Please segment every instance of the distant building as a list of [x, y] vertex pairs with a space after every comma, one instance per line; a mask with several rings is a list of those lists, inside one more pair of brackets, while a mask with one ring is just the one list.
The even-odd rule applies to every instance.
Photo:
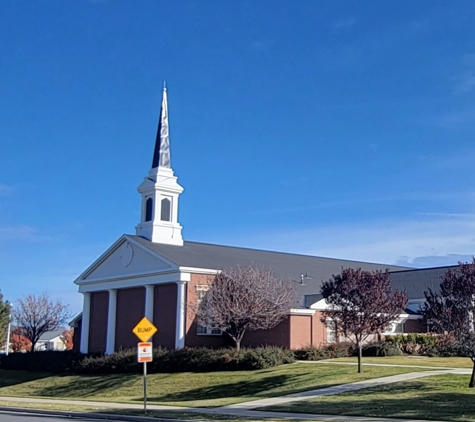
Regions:
[[66, 346], [63, 340], [63, 334], [67, 328], [58, 328], [58, 329], [44, 333], [37, 342], [35, 346], [35, 350], [40, 351], [62, 351], [66, 350]]
[[342, 267], [360, 267], [365, 270], [379, 270], [390, 269], [393, 288], [407, 289], [410, 301], [408, 308], [392, 326], [387, 329], [390, 333], [425, 331], [417, 311], [427, 287], [437, 287], [444, 269], [415, 270], [395, 266], [251, 249], [184, 241], [182, 237], [182, 227], [178, 221], [179, 196], [183, 191], [172, 169], [168, 125], [167, 93], [164, 89], [155, 148], [150, 171], [138, 188], [142, 197], [141, 216], [135, 235], [123, 235], [89, 267], [75, 281], [84, 297], [82, 316], [76, 317], [72, 324], [75, 328], [75, 345], [80, 344], [80, 352], [110, 352], [136, 346], [137, 340], [131, 329], [145, 316], [157, 326], [158, 332], [153, 338], [154, 344], [170, 348], [181, 348], [185, 346], [221, 346], [229, 343], [229, 339], [219, 331], [199, 325], [190, 311], [190, 305], [195, 304], [219, 270], [230, 266], [254, 264], [272, 269], [277, 277], [294, 280], [299, 298], [287, 319], [271, 330], [247, 332], [242, 342], [243, 346], [276, 345], [296, 349], [309, 345], [319, 346], [337, 340], [334, 333], [321, 322], [321, 312], [326, 306], [319, 293], [321, 282], [340, 272]]

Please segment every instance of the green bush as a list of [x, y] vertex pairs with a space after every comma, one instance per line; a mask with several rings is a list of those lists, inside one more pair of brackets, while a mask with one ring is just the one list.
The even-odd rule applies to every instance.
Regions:
[[363, 346], [362, 351], [362, 356], [395, 356], [402, 355], [401, 351], [397, 344], [385, 342], [373, 342], [375, 343], [370, 343]]
[[71, 372], [76, 368], [77, 364], [84, 356], [78, 353], [70, 351], [40, 351], [42, 352], [12, 353], [0, 356], [0, 368], [3, 369], [34, 371], [54, 372], [56, 373], [63, 372]]
[[[419, 355], [423, 356], [436, 353], [442, 345], [439, 345], [441, 338], [441, 336], [428, 333], [409, 333], [407, 334], [399, 334], [392, 336], [388, 336], [384, 339], [386, 343], [398, 346], [403, 353], [409, 355]], [[445, 344], [442, 349], [446, 348]]]
[[[294, 362], [294, 356], [292, 351], [276, 347], [261, 347], [253, 349], [243, 349], [238, 353], [233, 349], [186, 348], [175, 350], [170, 350], [158, 347], [153, 350], [153, 361], [149, 363], [147, 368], [149, 373], [164, 372], [201, 372], [263, 369]], [[14, 353], [0, 358], [0, 369], [6, 369], [68, 373], [109, 374], [114, 373], [139, 373], [143, 372], [143, 366], [137, 362], [137, 354], [136, 349], [127, 349], [108, 355], [83, 355], [71, 352], [52, 352]]]
[[343, 342], [341, 343], [334, 343], [324, 347], [318, 348], [311, 346], [306, 347], [299, 350], [294, 351], [295, 358], [298, 360], [302, 360], [315, 361], [319, 360], [336, 358], [341, 357], [347, 357], [352, 355], [353, 345], [350, 343]]

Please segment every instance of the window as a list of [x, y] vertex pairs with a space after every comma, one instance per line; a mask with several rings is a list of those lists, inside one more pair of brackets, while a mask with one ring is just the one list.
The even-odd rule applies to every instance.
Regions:
[[[198, 322], [197, 329], [197, 334], [200, 335], [222, 335], [222, 331], [221, 330], [216, 328], [208, 327], [201, 325]], [[206, 293], [209, 289], [209, 286], [205, 286], [201, 285], [203, 286], [197, 286], [197, 304], [199, 305], [203, 299]]]
[[171, 203], [170, 199], [166, 198], [163, 198], [161, 202], [161, 221], [171, 221]]
[[146, 201], [146, 210], [145, 221], [150, 221], [152, 220], [153, 208], [153, 200], [152, 198], [148, 198]]
[[329, 321], [327, 324], [326, 335], [326, 339], [327, 343], [335, 343], [337, 339], [336, 336], [336, 326], [335, 321]]

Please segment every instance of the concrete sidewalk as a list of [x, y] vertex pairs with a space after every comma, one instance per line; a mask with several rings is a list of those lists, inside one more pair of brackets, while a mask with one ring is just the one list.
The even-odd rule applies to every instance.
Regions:
[[298, 401], [306, 400], [318, 397], [332, 395], [374, 387], [426, 377], [447, 374], [472, 374], [470, 369], [455, 369], [451, 370], [445, 370], [418, 372], [402, 374], [373, 379], [346, 384], [339, 385], [332, 387], [316, 389], [288, 395], [246, 402], [217, 408], [222, 410], [243, 409], [255, 409], [259, 407], [264, 407], [281, 404], [285, 404]]
[[[306, 400], [318, 397], [327, 396], [400, 382], [426, 377], [447, 374], [471, 374], [471, 369], [445, 369], [443, 370], [409, 373], [385, 377], [324, 388], [306, 391], [277, 397], [251, 401], [232, 405], [213, 408], [196, 408], [147, 404], [147, 410], [176, 411], [220, 415], [227, 415], [263, 419], [290, 419], [332, 421], [406, 421], [402, 419], [376, 418], [333, 415], [311, 414], [279, 412], [271, 412], [255, 410], [257, 408]], [[33, 398], [0, 397], [0, 402], [34, 403], [92, 407], [96, 410], [103, 409], [143, 409], [143, 404], [116, 403], [92, 401]], [[96, 413], [86, 413], [92, 418]], [[416, 420], [408, 419], [407, 421], [420, 422]], [[123, 420], [134, 420], [128, 417]], [[72, 414], [77, 412], [64, 412]], [[85, 413], [80, 413], [84, 417]]]

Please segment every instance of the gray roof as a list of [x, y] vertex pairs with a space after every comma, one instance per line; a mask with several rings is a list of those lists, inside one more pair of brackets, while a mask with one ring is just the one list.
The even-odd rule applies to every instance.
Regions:
[[39, 339], [40, 342], [46, 342], [51, 340], [59, 336], [61, 336], [66, 329], [67, 328], [58, 328], [58, 329], [50, 331], [47, 332], [42, 335]]
[[[134, 235], [127, 236], [156, 253], [179, 266], [209, 269], [222, 269], [238, 265], [245, 266], [250, 264], [271, 269], [278, 278], [294, 280], [297, 285], [297, 293], [300, 298], [306, 295], [314, 295], [319, 293], [322, 281], [330, 279], [332, 275], [340, 273], [341, 269], [350, 267], [368, 270], [399, 270], [408, 269], [405, 267], [346, 260], [270, 251], [185, 241], [183, 246], [179, 246], [154, 243], [142, 237]], [[309, 275], [303, 280], [305, 284], [301, 284], [301, 274]]]
[[424, 299], [424, 292], [429, 288], [438, 292], [442, 278], [449, 269], [459, 268], [457, 264], [452, 266], [447, 266], [422, 269], [416, 269], [397, 271], [391, 272], [390, 278], [393, 288], [406, 291], [408, 295], [409, 299]]

